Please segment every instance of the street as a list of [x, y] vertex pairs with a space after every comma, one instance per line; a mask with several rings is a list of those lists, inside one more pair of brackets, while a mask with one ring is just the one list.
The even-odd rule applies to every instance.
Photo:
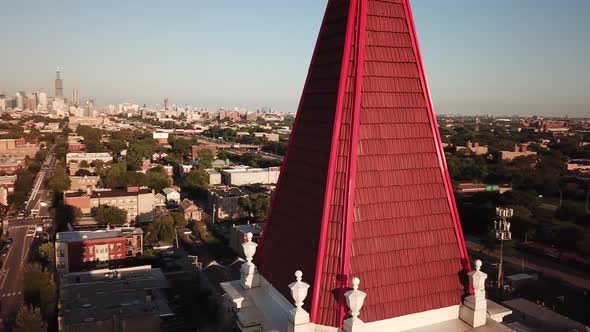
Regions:
[[[503, 259], [505, 263], [513, 265], [517, 267], [525, 265], [527, 269], [535, 271], [549, 277], [560, 279], [582, 289], [590, 289], [590, 281], [588, 278], [561, 270], [549, 266], [555, 263], [547, 262], [541, 263], [537, 262], [533, 262], [529, 259], [525, 259], [521, 253], [517, 252], [513, 254], [520, 257], [505, 255]], [[500, 256], [498, 250], [486, 250], [482, 244], [466, 240], [466, 243], [469, 250], [476, 251], [481, 251], [487, 255], [497, 258]], [[536, 258], [537, 261], [542, 261], [542, 258]]]
[[43, 188], [44, 182], [47, 177], [51, 175], [56, 164], [56, 159], [54, 154], [50, 153], [44, 162], [41, 169], [37, 174], [27, 202], [22, 214], [16, 217], [7, 218], [5, 221], [5, 238], [11, 238], [13, 242], [6, 255], [0, 258], [3, 264], [0, 270], [0, 330], [2, 324], [9, 318], [14, 317], [23, 301], [22, 268], [28, 262], [30, 250], [34, 247], [36, 232], [35, 230], [37, 225], [42, 225], [45, 227], [52, 227], [52, 221], [49, 217], [49, 208], [51, 201], [48, 191]]
[[[17, 220], [9, 220], [8, 234], [13, 240], [13, 244], [10, 248], [6, 256], [2, 257], [3, 265], [0, 271], [0, 300], [1, 306], [0, 317], [5, 319], [14, 315], [22, 302], [22, 296], [21, 271], [24, 265], [28, 260], [29, 253], [35, 238], [35, 226], [43, 223], [43, 219]], [[50, 226], [50, 222], [44, 224]]]

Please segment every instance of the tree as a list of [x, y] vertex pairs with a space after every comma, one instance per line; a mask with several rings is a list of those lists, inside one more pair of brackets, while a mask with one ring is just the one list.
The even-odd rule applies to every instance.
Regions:
[[208, 149], [202, 149], [197, 152], [197, 156], [199, 161], [199, 168], [204, 169], [211, 168], [212, 162], [214, 159], [213, 153]]
[[58, 230], [63, 231], [67, 229], [69, 224], [73, 224], [77, 222], [81, 216], [81, 211], [79, 208], [68, 205], [60, 204], [56, 206], [54, 219]]
[[76, 171], [75, 175], [78, 176], [89, 176], [93, 174], [89, 171], [90, 170], [85, 169], [80, 169]]
[[113, 189], [126, 187], [127, 181], [126, 174], [127, 176], [126, 167], [126, 163], [117, 163], [112, 165], [106, 170], [105, 174], [104, 183], [107, 188]]
[[56, 307], [57, 292], [56, 287], [49, 272], [44, 270], [37, 264], [26, 264], [23, 268], [22, 272], [23, 296], [26, 303], [36, 307], [40, 307], [44, 317], [53, 317]]
[[51, 264], [52, 263], [55, 256], [55, 248], [52, 242], [45, 242], [39, 246], [38, 251], [40, 256], [47, 264]]
[[48, 181], [48, 187], [55, 193], [61, 193], [69, 189], [71, 181], [64, 168], [58, 165], [55, 170], [53, 175]]
[[185, 218], [183, 214], [179, 212], [170, 212], [170, 216], [173, 218], [175, 227], [177, 228], [184, 227], [185, 223]]
[[192, 171], [187, 174], [184, 179], [183, 184], [184, 188], [194, 195], [198, 196], [202, 196], [207, 192], [209, 182], [208, 178], [208, 174], [202, 169], [198, 170]]
[[93, 208], [91, 210], [92, 215], [99, 224], [104, 225], [119, 225], [123, 224], [127, 222], [127, 211], [124, 210], [117, 207], [105, 205], [101, 205]]
[[40, 332], [47, 331], [46, 325], [42, 318], [41, 312], [39, 308], [28, 305], [22, 305], [17, 314], [15, 324], [15, 332]]
[[175, 228], [175, 219], [169, 214], [165, 214], [160, 216], [153, 222], [148, 226], [148, 231], [146, 235], [146, 240], [153, 242], [160, 241], [167, 243], [173, 243], [175, 236], [176, 229]]
[[270, 205], [270, 196], [266, 194], [262, 193], [258, 193], [239, 198], [239, 204], [242, 209], [247, 212], [249, 217], [254, 219], [257, 222], [261, 222], [265, 221], [267, 212]]
[[18, 208], [22, 207], [26, 198], [27, 193], [31, 190], [34, 182], [34, 175], [30, 171], [23, 169], [16, 171], [17, 178], [14, 185], [14, 193], [10, 198], [12, 203]]
[[163, 169], [160, 167], [158, 168], [154, 168], [149, 170], [146, 175], [146, 181], [145, 185], [158, 192], [165, 188], [169, 186], [170, 181], [167, 175], [163, 173]]

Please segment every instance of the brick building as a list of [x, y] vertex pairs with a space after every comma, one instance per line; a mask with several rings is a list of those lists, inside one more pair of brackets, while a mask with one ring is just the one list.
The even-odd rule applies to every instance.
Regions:
[[129, 186], [126, 190], [98, 190], [82, 192], [70, 192], [64, 193], [64, 204], [79, 208], [83, 214], [89, 214], [92, 208], [101, 205], [105, 205], [114, 206], [127, 211], [127, 217], [129, 222], [137, 221], [140, 222], [147, 222], [153, 220], [155, 203], [154, 196], [154, 192], [146, 187]]
[[24, 157], [27, 156], [33, 158], [40, 149], [40, 145], [36, 142], [30, 141], [21, 137], [20, 139], [0, 139], [0, 156]]
[[56, 262], [56, 267], [59, 273], [64, 273], [78, 271], [89, 269], [106, 264], [110, 261], [122, 260], [127, 258], [134, 257], [143, 252], [143, 232], [141, 228], [117, 228], [108, 230], [63, 232], [57, 233], [55, 246]]

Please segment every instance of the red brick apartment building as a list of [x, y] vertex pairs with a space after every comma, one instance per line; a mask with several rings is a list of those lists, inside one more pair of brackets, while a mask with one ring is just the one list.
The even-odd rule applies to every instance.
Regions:
[[121, 260], [135, 256], [142, 253], [143, 245], [143, 231], [139, 228], [119, 228], [106, 230], [62, 232], [58, 233], [55, 245], [56, 259], [56, 265], [58, 272], [63, 273], [76, 272], [91, 269], [95, 267], [105, 266], [110, 261], [114, 261]]

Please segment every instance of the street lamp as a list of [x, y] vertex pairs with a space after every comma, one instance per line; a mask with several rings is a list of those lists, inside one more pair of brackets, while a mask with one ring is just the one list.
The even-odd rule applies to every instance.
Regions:
[[506, 219], [513, 217], [513, 209], [509, 208], [505, 208], [497, 207], [496, 210], [497, 217], [494, 223], [494, 229], [496, 237], [500, 242], [501, 244], [500, 259], [498, 271], [498, 278], [497, 280], [498, 288], [502, 288], [503, 278], [503, 242], [507, 240], [511, 240], [510, 224]]

